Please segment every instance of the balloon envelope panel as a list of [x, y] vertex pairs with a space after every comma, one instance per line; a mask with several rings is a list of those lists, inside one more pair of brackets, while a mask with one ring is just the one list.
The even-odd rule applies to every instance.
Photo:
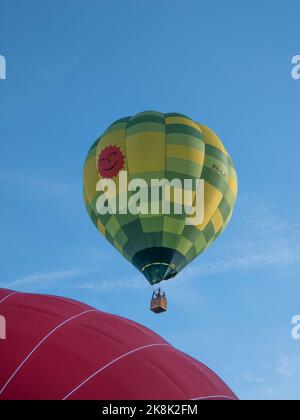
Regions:
[[0, 311], [7, 321], [7, 339], [0, 342], [1, 355], [0, 362], [0, 400], [35, 399], [96, 399], [157, 399], [236, 399], [234, 393], [209, 369], [194, 359], [176, 349], [152, 331], [130, 320], [102, 312], [81, 303], [63, 298], [43, 295], [19, 293], [0, 289]]

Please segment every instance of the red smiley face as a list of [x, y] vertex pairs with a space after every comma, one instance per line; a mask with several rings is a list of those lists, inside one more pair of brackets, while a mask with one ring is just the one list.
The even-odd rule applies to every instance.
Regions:
[[123, 169], [125, 161], [124, 162], [124, 157], [121, 150], [116, 146], [110, 145], [103, 149], [100, 153], [98, 161], [98, 173], [104, 178], [112, 178], [115, 176], [117, 176], [121, 169]]

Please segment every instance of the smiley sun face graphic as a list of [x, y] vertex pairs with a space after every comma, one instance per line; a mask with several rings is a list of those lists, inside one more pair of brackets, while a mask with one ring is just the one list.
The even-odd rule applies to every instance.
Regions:
[[117, 146], [109, 145], [100, 152], [98, 163], [98, 173], [104, 178], [112, 178], [118, 175], [118, 174], [124, 166], [125, 160], [121, 150]]

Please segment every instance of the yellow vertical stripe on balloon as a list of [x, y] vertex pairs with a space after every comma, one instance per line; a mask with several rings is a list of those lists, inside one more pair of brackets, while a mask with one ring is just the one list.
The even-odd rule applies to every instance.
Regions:
[[[137, 177], [145, 180], [149, 185], [152, 179], [164, 177], [165, 169], [165, 131], [144, 131], [145, 123], [140, 124], [136, 124], [136, 129], [134, 130], [134, 134], [129, 134], [132, 132], [131, 127], [127, 130], [126, 151], [127, 161], [130, 179], [132, 180]], [[149, 217], [140, 214], [138, 217], [140, 220], [142, 230], [138, 235], [144, 235], [145, 246], [150, 247], [156, 247], [161, 245], [160, 235], [154, 234], [162, 231], [163, 223], [163, 217], [160, 215], [149, 215], [153, 217]], [[163, 129], [159, 126], [162, 124], [157, 124], [157, 128]], [[136, 130], [139, 125], [140, 131]], [[150, 202], [148, 206], [152, 206]]]
[[233, 193], [235, 198], [237, 197], [238, 187], [237, 181], [236, 177], [233, 176], [232, 171], [230, 171], [230, 174], [228, 178], [228, 185], [231, 189]]
[[165, 134], [160, 132], [142, 132], [133, 135], [127, 136], [126, 143], [126, 151], [127, 163], [131, 180], [133, 175], [159, 171], [165, 171]]
[[[102, 150], [109, 146], [114, 146], [118, 147], [121, 151], [124, 157], [124, 166], [121, 171], [127, 171], [126, 152], [125, 140], [126, 130], [124, 129], [119, 130], [113, 131], [103, 135], [100, 142], [97, 146], [96, 153], [96, 162], [98, 163], [99, 156]], [[119, 174], [115, 177], [113, 177], [116, 187], [116, 196], [120, 198], [120, 194], [124, 194], [124, 191], [119, 190], [120, 185], [119, 184]], [[125, 191], [125, 195], [127, 190], [127, 185], [124, 185]], [[103, 178], [99, 174], [99, 179]], [[123, 187], [123, 185], [120, 186]]]
[[216, 234], [222, 229], [224, 222], [223, 217], [219, 209], [217, 209], [217, 210], [211, 219], [212, 224], [213, 222], [214, 229]]
[[199, 230], [203, 231], [211, 219], [219, 205], [223, 197], [223, 194], [216, 188], [212, 185], [206, 181], [204, 181], [204, 218], [203, 223], [197, 226]]
[[85, 163], [83, 174], [85, 190], [85, 194], [88, 201], [90, 205], [96, 193], [96, 185], [98, 181], [99, 177], [95, 163], [95, 157], [93, 154]]
[[96, 150], [96, 160], [98, 161], [99, 156], [100, 152], [108, 146], [116, 146], [121, 149], [121, 150], [124, 156], [125, 154], [125, 131], [126, 130], [122, 129], [120, 130], [114, 131], [107, 134], [104, 134], [98, 144]]
[[103, 224], [101, 223], [99, 219], [98, 219], [97, 223], [97, 227], [100, 232], [105, 236], [106, 229], [105, 228]]
[[176, 248], [177, 250], [178, 251], [184, 255], [186, 255], [187, 254], [189, 249], [193, 246], [193, 242], [192, 242], [188, 239], [183, 236], [181, 236]]
[[229, 223], [231, 219], [233, 212], [233, 208], [228, 216], [226, 221], [225, 221], [221, 230], [221, 233], [225, 230]]
[[221, 151], [228, 156], [228, 153], [222, 143], [218, 137], [214, 132], [204, 125], [200, 124], [198, 124], [204, 135], [205, 143], [215, 147]]
[[167, 144], [166, 153], [167, 158], [175, 158], [184, 159], [190, 161], [192, 161], [202, 166], [204, 162], [204, 153], [194, 148], [181, 145], [179, 145]]
[[166, 117], [165, 120], [165, 124], [169, 125], [172, 124], [188, 125], [189, 126], [196, 129], [198, 131], [199, 131], [199, 127], [198, 124], [188, 118], [182, 117], [172, 116], [174, 117]]

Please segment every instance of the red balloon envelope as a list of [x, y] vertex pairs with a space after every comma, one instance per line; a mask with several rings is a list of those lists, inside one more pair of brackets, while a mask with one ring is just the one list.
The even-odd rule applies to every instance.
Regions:
[[52, 399], [64, 400], [80, 399], [115, 400], [161, 399], [211, 399], [232, 400], [237, 398], [221, 379], [201, 363], [176, 349], [152, 331], [128, 319], [102, 312], [84, 304], [65, 298], [42, 295], [21, 293], [0, 289], [0, 315], [6, 319], [6, 339], [0, 339], [0, 400], [15, 399]]

